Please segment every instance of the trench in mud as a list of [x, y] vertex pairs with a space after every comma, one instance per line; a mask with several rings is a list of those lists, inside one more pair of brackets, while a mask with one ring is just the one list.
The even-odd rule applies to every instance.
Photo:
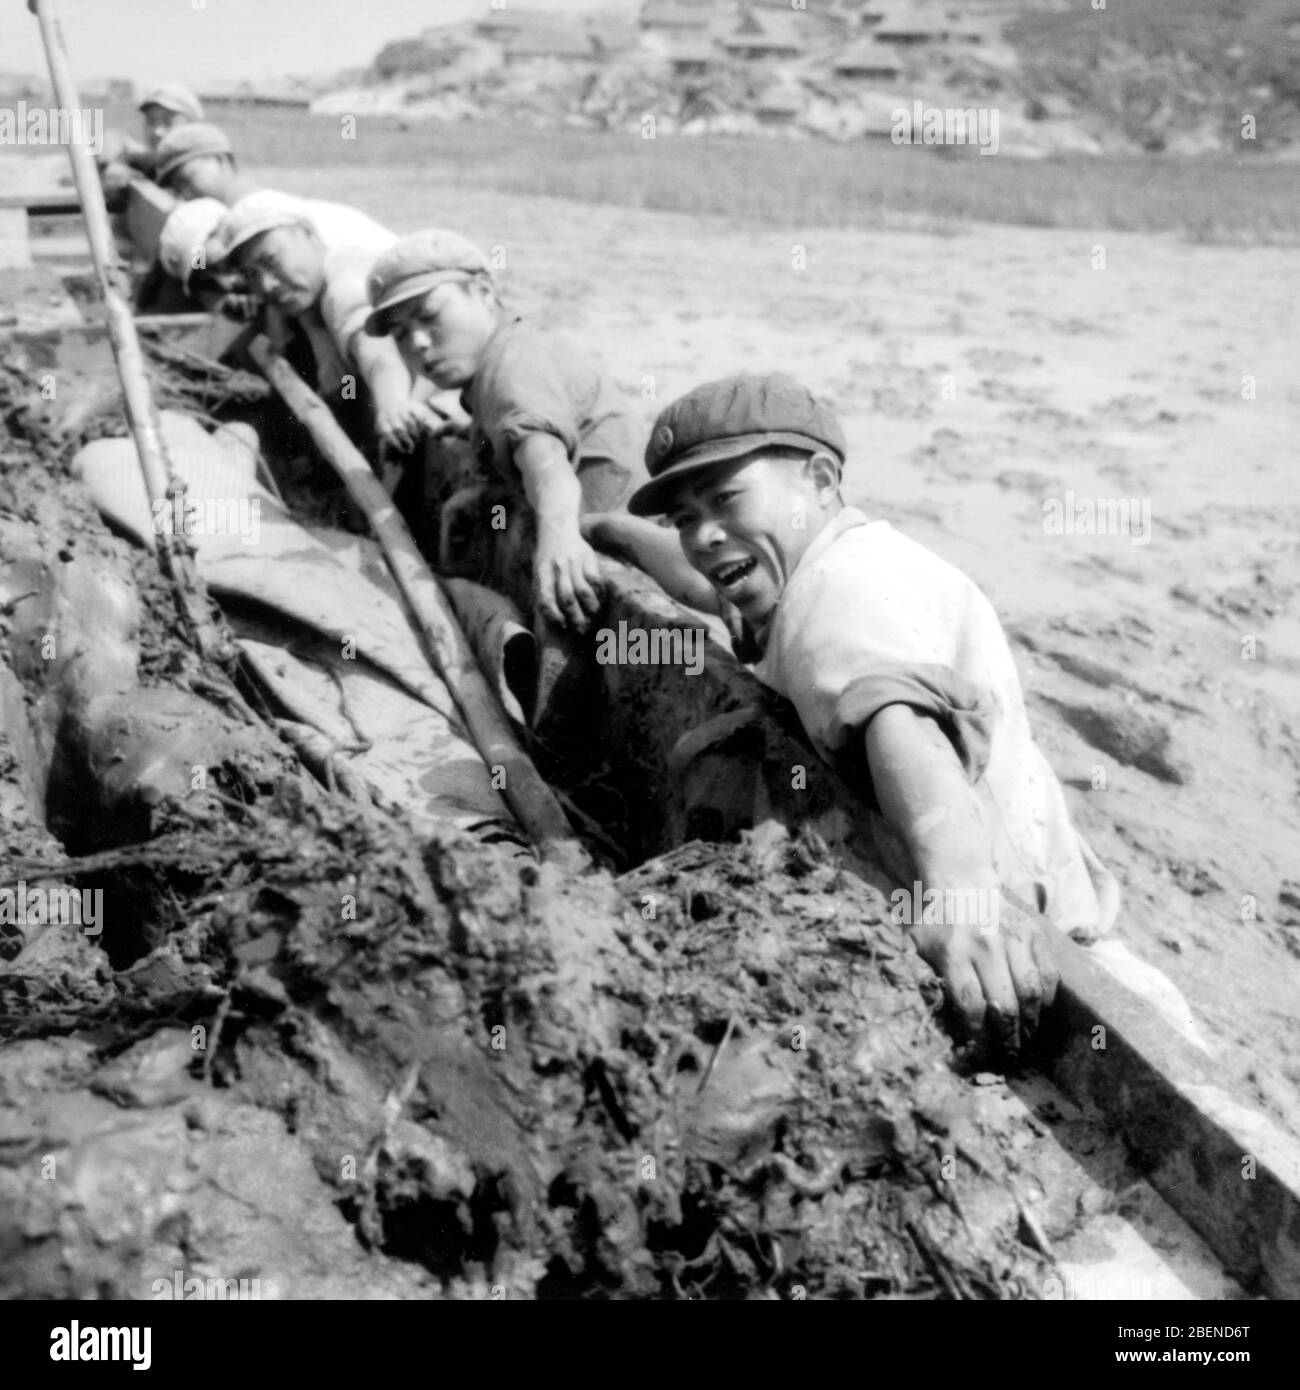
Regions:
[[[143, 1297], [174, 1272], [260, 1279], [264, 1297], [1061, 1297], [1064, 1255], [1085, 1247], [1103, 1217], [1145, 1218], [1132, 1174], [1058, 1095], [959, 1073], [937, 1018], [938, 989], [891, 922], [882, 893], [836, 862], [815, 834], [765, 826], [725, 843], [651, 844], [667, 823], [655, 789], [599, 748], [569, 776], [569, 790], [600, 833], [587, 861], [537, 863], [513, 846], [454, 829], [420, 836], [400, 816], [333, 795], [305, 774], [280, 740], [230, 697], [229, 682], [190, 655], [153, 560], [109, 535], [65, 472], [70, 449], [30, 417], [27, 385], [8, 376], [1, 406], [11, 434], [0, 477], [6, 715], [0, 774], [8, 825], [4, 877], [35, 880], [69, 856], [93, 856], [68, 883], [103, 889], [105, 931], [96, 939], [60, 926], [11, 930], [0, 950], [0, 1288], [9, 1296]], [[151, 729], [205, 739], [206, 789], [143, 798], [113, 774], [129, 731], [112, 724], [105, 748], [86, 745], [84, 709], [60, 712], [30, 651], [15, 646], [23, 547], [45, 556], [50, 623], [77, 620], [59, 609], [60, 577], [85, 566], [139, 596], [133, 708]], [[1041, 1141], [1050, 1124], [1079, 1131], [1073, 1152], [1097, 1155], [1085, 1180]], [[706, 813], [678, 824], [674, 840], [724, 824]]]

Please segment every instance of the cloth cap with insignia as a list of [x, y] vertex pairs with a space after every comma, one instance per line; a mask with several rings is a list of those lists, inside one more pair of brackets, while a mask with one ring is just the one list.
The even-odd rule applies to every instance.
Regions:
[[683, 478], [714, 466], [737, 459], [768, 446], [783, 446], [833, 454], [842, 467], [847, 450], [844, 435], [832, 412], [794, 379], [778, 374], [760, 376], [745, 374], [701, 385], [667, 406], [657, 418], [644, 454], [650, 478], [627, 502], [632, 515], [652, 516], [664, 513]]
[[446, 229], [431, 229], [403, 236], [377, 259], [367, 279], [368, 294], [373, 308], [365, 323], [365, 332], [371, 336], [382, 337], [389, 333], [389, 313], [396, 305], [422, 296], [443, 282], [467, 279], [479, 274], [491, 277], [491, 265], [482, 250], [462, 235]]
[[228, 138], [222, 128], [210, 123], [195, 121], [174, 126], [166, 132], [157, 146], [155, 176], [158, 183], [165, 185], [167, 181], [180, 167], [194, 158], [213, 155], [233, 157], [233, 151]]
[[199, 99], [190, 89], [179, 83], [162, 83], [148, 90], [138, 104], [138, 109], [142, 111], [148, 106], [155, 105], [183, 116], [190, 122], [202, 122], [204, 118], [204, 109]]
[[179, 204], [164, 223], [159, 240], [158, 257], [163, 270], [187, 288], [191, 274], [198, 268], [196, 252], [202, 251], [204, 265], [214, 257], [207, 247], [213, 235], [228, 211], [226, 205], [213, 198], [199, 198]]
[[225, 211], [225, 215], [212, 240], [212, 265], [225, 261], [240, 247], [262, 233], [284, 227], [297, 226], [314, 227], [307, 207], [303, 201], [291, 195], [272, 190], [259, 190], [240, 199]]

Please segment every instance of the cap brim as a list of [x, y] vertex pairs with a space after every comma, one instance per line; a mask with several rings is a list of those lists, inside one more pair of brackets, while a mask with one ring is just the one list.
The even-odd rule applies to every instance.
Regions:
[[775, 432], [736, 436], [710, 441], [684, 454], [678, 461], [637, 490], [627, 502], [629, 514], [645, 517], [661, 515], [668, 511], [673, 498], [687, 477], [737, 460], [768, 446], [788, 446], [807, 449], [809, 453], [820, 452], [835, 453], [829, 446], [810, 437], [793, 433]]
[[150, 96], [139, 103], [137, 109], [142, 113], [149, 106], [156, 106], [177, 115], [185, 116], [188, 121], [195, 122], [199, 121], [202, 117], [195, 116], [192, 110], [182, 106], [169, 99], [161, 98], [157, 96]]
[[215, 249], [215, 255], [209, 259], [209, 265], [213, 266], [226, 262], [240, 248], [256, 237], [266, 232], [284, 227], [297, 226], [312, 227], [311, 222], [304, 216], [284, 214], [263, 217], [240, 231], [236, 237], [228, 242], [221, 242]]
[[173, 159], [165, 165], [156, 168], [154, 178], [159, 185], [165, 187], [174, 174], [186, 164], [197, 158], [212, 157], [224, 157], [233, 159], [233, 151], [229, 149], [201, 149], [188, 152], [182, 156]]
[[392, 309], [399, 305], [422, 297], [438, 285], [452, 281], [469, 281], [477, 274], [487, 274], [487, 271], [452, 270], [429, 271], [400, 281], [372, 310], [365, 320], [364, 331], [369, 336], [382, 338], [390, 335], [389, 315]]

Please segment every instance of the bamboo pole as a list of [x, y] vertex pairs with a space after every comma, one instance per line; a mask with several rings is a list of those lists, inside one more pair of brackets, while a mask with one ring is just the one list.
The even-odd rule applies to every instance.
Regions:
[[327, 406], [261, 334], [250, 343], [249, 353], [299, 421], [307, 428], [324, 458], [336, 471], [354, 502], [363, 510], [387, 560], [390, 569], [415, 618], [433, 664], [453, 696], [475, 744], [488, 766], [503, 771], [503, 793], [525, 830], [543, 852], [574, 837], [560, 803], [517, 740], [497, 696], [478, 665], [445, 592], [433, 574], [392, 501], [368, 463], [341, 428]]
[[[116, 284], [114, 243], [95, 160], [87, 143], [69, 140], [68, 149], [74, 181], [81, 204], [93, 265], [103, 298], [106, 324], [122, 388], [127, 416], [151, 507], [168, 498], [167, 516], [183, 515], [184, 484], [172, 469], [131, 310]], [[174, 587], [179, 609], [200, 654], [226, 656], [198, 584], [191, 546], [183, 535], [160, 531], [155, 537], [160, 565]], [[27, 0], [38, 20], [57, 104], [69, 112], [81, 109], [54, 0]]]

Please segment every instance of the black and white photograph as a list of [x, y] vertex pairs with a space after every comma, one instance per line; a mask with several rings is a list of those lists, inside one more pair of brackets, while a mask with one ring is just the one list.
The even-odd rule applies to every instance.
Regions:
[[[337, 1304], [340, 1330], [377, 1302], [405, 1305], [415, 1348], [426, 1302], [1024, 1302], [1012, 1325], [1094, 1365], [1267, 1361], [1252, 1322], [1300, 1290], [1300, 0], [0, 0], [0, 1301], [38, 1368], [85, 1360], [178, 1374], [195, 1350], [182, 1302]], [[961, 1367], [959, 1310], [934, 1308], [902, 1324]], [[224, 1311], [211, 1365], [237, 1368], [255, 1307]]]

